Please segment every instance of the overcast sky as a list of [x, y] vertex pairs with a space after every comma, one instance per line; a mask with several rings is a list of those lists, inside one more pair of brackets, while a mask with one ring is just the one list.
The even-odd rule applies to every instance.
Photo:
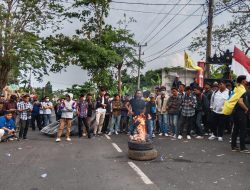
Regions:
[[[142, 49], [145, 54], [141, 57], [146, 63], [146, 65], [142, 72], [167, 67], [180, 66], [184, 66], [183, 54], [184, 50], [183, 49], [190, 45], [192, 39], [202, 28], [206, 28], [206, 24], [195, 31], [173, 48], [168, 50], [163, 56], [150, 62], [149, 61], [161, 54], [154, 54], [160, 51], [165, 52], [167, 47], [182, 37], [194, 28], [203, 20], [207, 17], [207, 13], [202, 6], [195, 5], [183, 7], [186, 5], [179, 6], [167, 5], [143, 5], [123, 4], [111, 3], [111, 7], [109, 16], [106, 21], [114, 26], [118, 26], [117, 22], [124, 18], [124, 12], [127, 18], [132, 17], [138, 22], [134, 23], [129, 23], [128, 28], [135, 36], [136, 41], [143, 43], [147, 42], [148, 46]], [[87, 72], [75, 66], [71, 66], [67, 68], [67, 72], [62, 71], [61, 73], [54, 74], [52, 73], [48, 76], [44, 77], [44, 81], [41, 83], [36, 82], [33, 78], [32, 85], [36, 87], [43, 87], [49, 80], [53, 86], [53, 90], [60, 89], [65, 89], [66, 87], [70, 87], [74, 84], [81, 84], [88, 80]], [[156, 0], [116, 0], [118, 1], [150, 3], [167, 3], [172, 4], [180, 2], [181, 4], [185, 4], [190, 1], [193, 4], [201, 4], [205, 2], [205, 0]], [[65, 23], [62, 32], [66, 35], [72, 35], [79, 26], [79, 22]], [[214, 24], [216, 25], [228, 22], [231, 17], [230, 13], [224, 13], [214, 18]], [[194, 61], [196, 62], [202, 59], [198, 54], [189, 52]], [[172, 53], [181, 49], [182, 51], [172, 55]], [[133, 12], [128, 10], [142, 11], [140, 12]], [[171, 13], [168, 15], [164, 13]], [[117, 10], [119, 9], [125, 9], [123, 10]], [[187, 16], [189, 15], [195, 15], [193, 16]]]

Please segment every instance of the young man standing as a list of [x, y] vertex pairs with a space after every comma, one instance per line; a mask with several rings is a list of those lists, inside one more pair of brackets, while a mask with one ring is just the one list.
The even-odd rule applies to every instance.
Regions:
[[179, 87], [182, 83], [179, 79], [179, 75], [176, 75], [176, 76], [173, 82], [172, 87], [174, 87], [178, 89]]
[[168, 96], [166, 93], [166, 91], [162, 91], [160, 96], [157, 97], [156, 100], [157, 113], [159, 126], [160, 130], [159, 136], [165, 135], [163, 136], [168, 136], [168, 123], [167, 106], [167, 102], [169, 97]]
[[85, 101], [85, 96], [83, 95], [81, 95], [79, 101], [77, 105], [77, 109], [78, 123], [78, 132], [79, 138], [83, 136], [83, 123], [85, 127], [87, 132], [88, 138], [91, 138], [90, 133], [89, 127], [88, 114], [88, 103], [89, 102]]
[[33, 97], [33, 108], [32, 112], [31, 125], [33, 131], [34, 131], [36, 127], [35, 123], [35, 121], [39, 130], [41, 130], [42, 129], [40, 119], [40, 114], [39, 116], [40, 110], [40, 106], [41, 106], [39, 101], [38, 101], [37, 97]]
[[152, 140], [154, 127], [155, 126], [156, 116], [156, 109], [155, 96], [154, 94], [150, 94], [149, 99], [150, 97], [150, 101], [146, 104], [146, 111], [147, 125], [147, 129], [150, 140], [151, 138]]
[[41, 107], [42, 105], [43, 112], [44, 122], [44, 126], [48, 126], [47, 125], [52, 123], [51, 119], [51, 115], [53, 107], [53, 105], [48, 96], [46, 96], [44, 100], [44, 102], [42, 102]]
[[16, 95], [11, 95], [9, 101], [6, 102], [4, 106], [4, 111], [11, 112], [12, 114], [12, 118], [15, 122], [17, 114], [17, 99]]
[[212, 126], [211, 125], [213, 134], [207, 139], [212, 140], [213, 140], [217, 138], [218, 136], [218, 141], [223, 141], [223, 136], [225, 124], [225, 121], [226, 117], [222, 112], [225, 101], [228, 100], [229, 96], [229, 92], [227, 88], [226, 87], [226, 82], [222, 80], [219, 84], [219, 89], [213, 93], [211, 100], [210, 107], [211, 111], [212, 110], [211, 116], [212, 122], [211, 120]]
[[121, 114], [121, 132], [128, 132], [129, 114], [128, 116], [129, 113], [129, 109], [131, 113], [131, 108], [129, 100], [129, 95], [127, 95], [126, 94], [125, 99], [122, 103]]
[[191, 138], [190, 133], [192, 128], [193, 120], [193, 119], [195, 115], [195, 110], [197, 101], [196, 100], [195, 96], [193, 96], [191, 92], [191, 88], [190, 87], [186, 87], [185, 90], [185, 94], [182, 100], [181, 107], [181, 113], [179, 127], [179, 132], [178, 139], [182, 139], [183, 137], [183, 130], [184, 126], [187, 126], [187, 139], [190, 140]]
[[209, 109], [209, 105], [207, 97], [202, 93], [203, 89], [200, 87], [194, 87], [194, 93], [196, 97], [197, 102], [196, 109], [195, 117], [196, 135], [197, 133], [196, 139], [203, 139], [204, 137], [204, 130], [202, 124], [202, 117], [207, 114], [207, 113]]
[[184, 98], [185, 92], [185, 85], [184, 84], [180, 84], [179, 88], [178, 89], [178, 96], [182, 101], [183, 96]]
[[[109, 131], [109, 134], [107, 135], [112, 135], [112, 133], [116, 133], [114, 134], [118, 135], [118, 133], [120, 126], [121, 114], [121, 110], [122, 104], [120, 100], [120, 96], [117, 94], [114, 95], [114, 100], [112, 102], [112, 116], [111, 123]], [[115, 125], [115, 130], [114, 128]]]
[[25, 95], [24, 94], [23, 99], [18, 105], [18, 111], [20, 115], [20, 125], [19, 138], [27, 139], [27, 134], [30, 123], [31, 118], [31, 114], [33, 107], [29, 100], [30, 99], [29, 95]]
[[[211, 130], [210, 118], [211, 114], [211, 110], [209, 109], [208, 109], [205, 115], [203, 115], [204, 130], [205, 134], [205, 135], [209, 135], [209, 134]], [[208, 104], [209, 108], [210, 108], [211, 97], [212, 97], [213, 92], [211, 88], [211, 84], [210, 83], [206, 83], [204, 87], [204, 91], [203, 94], [207, 97], [208, 101]]]
[[66, 141], [71, 141], [70, 134], [72, 125], [73, 113], [76, 108], [76, 104], [75, 101], [73, 101], [71, 96], [67, 94], [66, 96], [66, 100], [62, 102], [60, 106], [60, 110], [62, 111], [62, 115], [60, 121], [60, 125], [57, 133], [57, 137], [56, 142], [60, 142], [61, 141], [61, 137], [64, 127], [65, 129], [65, 124], [67, 128], [66, 133]]
[[168, 110], [169, 121], [169, 125], [172, 129], [172, 134], [174, 138], [177, 138], [178, 134], [178, 130], [177, 126], [179, 113], [181, 103], [181, 99], [178, 95], [178, 89], [174, 87], [171, 89], [172, 95], [168, 100], [167, 104]]
[[[130, 104], [132, 109], [132, 112], [128, 114], [131, 114], [133, 118], [134, 117], [140, 115], [141, 113], [145, 113], [145, 104], [146, 106], [145, 102], [142, 97], [144, 96], [142, 96], [142, 92], [141, 90], [137, 90], [135, 93], [135, 94], [134, 98], [130, 100]], [[136, 127], [134, 121], [135, 120], [133, 120], [129, 130], [129, 132], [132, 136], [134, 133], [134, 131]]]
[[[232, 151], [239, 151], [243, 153], [250, 153], [250, 151], [246, 148], [245, 144], [245, 140], [247, 124], [248, 121], [247, 121], [250, 117], [250, 107], [249, 103], [250, 99], [250, 94], [246, 92], [240, 97], [235, 107], [235, 109], [233, 113], [234, 125], [232, 135], [232, 140], [231, 145]], [[242, 87], [246, 87], [247, 83], [246, 78], [246, 76], [242, 75], [237, 78], [237, 83], [239, 85], [235, 88]], [[241, 148], [237, 147], [237, 140], [238, 134], [240, 137], [240, 147]]]
[[102, 129], [106, 113], [108, 104], [108, 99], [105, 98], [106, 90], [104, 89], [100, 89], [100, 91], [99, 95], [96, 100], [96, 125], [94, 129], [94, 135], [96, 136], [97, 134], [100, 135], [102, 134]]

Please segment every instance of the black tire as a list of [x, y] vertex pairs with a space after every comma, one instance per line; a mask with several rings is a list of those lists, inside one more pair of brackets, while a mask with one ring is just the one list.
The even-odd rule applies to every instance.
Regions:
[[153, 149], [153, 145], [151, 141], [147, 142], [142, 142], [132, 141], [128, 141], [128, 148], [131, 150], [137, 150], [141, 151], [146, 150], [151, 150]]
[[143, 151], [133, 150], [128, 150], [128, 157], [133, 160], [143, 161], [147, 161], [156, 159], [158, 155], [158, 152], [154, 149], [150, 150]]

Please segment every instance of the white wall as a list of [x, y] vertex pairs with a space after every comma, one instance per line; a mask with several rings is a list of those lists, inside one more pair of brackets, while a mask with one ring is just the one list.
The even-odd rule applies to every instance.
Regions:
[[185, 71], [185, 69], [172, 72], [168, 72], [168, 73], [164, 71], [164, 68], [162, 71], [162, 85], [166, 87], [167, 91], [170, 92], [172, 85], [173, 82], [177, 74], [178, 76], [179, 74], [180, 81], [184, 84], [188, 86], [193, 82], [193, 78], [197, 77], [196, 76], [196, 71], [188, 70]]

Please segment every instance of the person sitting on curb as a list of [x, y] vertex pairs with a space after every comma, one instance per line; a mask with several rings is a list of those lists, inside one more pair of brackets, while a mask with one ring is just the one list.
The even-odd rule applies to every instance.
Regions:
[[12, 113], [10, 112], [5, 112], [5, 115], [0, 117], [0, 142], [3, 141], [8, 140], [12, 140], [16, 139], [17, 141], [16, 134], [15, 128], [16, 128], [14, 120], [12, 118]]

